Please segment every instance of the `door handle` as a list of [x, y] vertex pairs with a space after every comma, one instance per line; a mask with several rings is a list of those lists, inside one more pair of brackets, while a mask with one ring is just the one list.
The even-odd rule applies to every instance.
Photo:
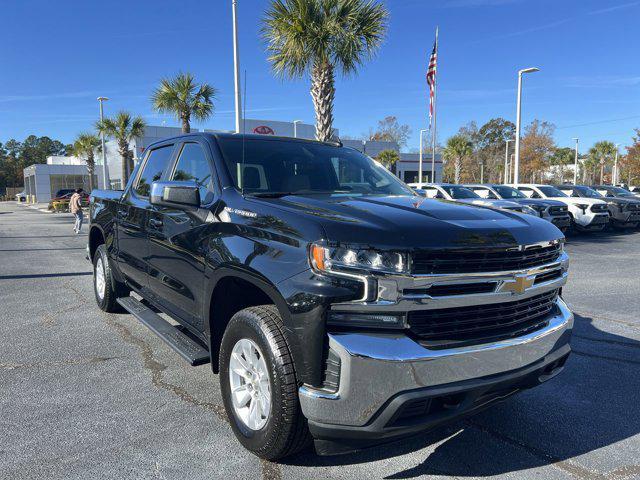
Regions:
[[159, 220], [151, 218], [150, 220], [149, 218], [149, 225], [154, 228], [160, 228], [164, 225], [163, 224], [162, 220]]

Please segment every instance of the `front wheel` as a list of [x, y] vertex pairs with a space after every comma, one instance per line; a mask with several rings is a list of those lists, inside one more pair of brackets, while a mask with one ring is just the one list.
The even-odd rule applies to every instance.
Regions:
[[282, 319], [274, 305], [245, 308], [234, 315], [225, 330], [220, 351], [220, 377], [221, 390], [227, 415], [234, 433], [243, 446], [258, 456], [270, 460], [275, 460], [293, 454], [308, 445], [310, 438], [306, 420], [301, 411], [298, 399], [297, 383], [293, 362], [283, 331]]
[[117, 302], [117, 298], [128, 295], [129, 291], [125, 285], [121, 284], [114, 279], [105, 245], [103, 244], [98, 246], [93, 256], [94, 273], [93, 278], [95, 299], [100, 309], [106, 312], [119, 312], [123, 310]]

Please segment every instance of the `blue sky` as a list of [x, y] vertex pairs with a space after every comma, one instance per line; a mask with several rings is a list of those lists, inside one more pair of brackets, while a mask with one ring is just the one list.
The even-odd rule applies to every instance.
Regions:
[[[640, 127], [640, 66], [638, 60], [640, 0], [386, 0], [391, 15], [388, 36], [378, 56], [353, 77], [338, 79], [335, 111], [336, 125], [344, 135], [359, 136], [387, 115], [395, 115], [414, 130], [408, 148], [417, 148], [419, 128], [426, 128], [427, 96], [424, 76], [436, 25], [440, 26], [438, 112], [439, 138], [441, 142], [472, 119], [480, 124], [492, 117], [515, 118], [516, 73], [519, 68], [537, 66], [542, 71], [526, 77], [523, 101], [523, 123], [539, 118], [557, 124], [556, 140], [560, 146], [572, 146], [572, 137], [580, 137], [582, 150], [603, 139], [629, 145], [633, 127]], [[13, 137], [21, 140], [29, 134], [47, 135], [70, 143], [79, 131], [90, 129], [97, 116], [97, 95], [108, 95], [107, 115], [124, 108], [145, 117], [149, 124], [179, 125], [174, 118], [153, 113], [148, 97], [160, 78], [187, 70], [219, 89], [214, 117], [199, 127], [233, 129], [233, 86], [231, 16], [231, 0], [186, 1], [140, 0], [81, 1], [3, 0], [0, 35], [0, 142]], [[247, 109], [248, 118], [286, 120], [301, 119], [312, 124], [314, 118], [307, 77], [293, 82], [272, 76], [258, 30], [268, 0], [239, 0], [241, 64], [248, 76]]]

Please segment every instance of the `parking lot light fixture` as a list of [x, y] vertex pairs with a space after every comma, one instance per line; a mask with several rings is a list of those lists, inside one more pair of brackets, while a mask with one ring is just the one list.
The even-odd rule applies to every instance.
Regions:
[[297, 131], [297, 125], [303, 121], [301, 120], [294, 120], [293, 122], [293, 126], [294, 138], [298, 138]]
[[619, 148], [620, 144], [615, 144], [615, 154], [614, 167], [612, 177], [612, 185], [617, 185], [619, 176], [618, 173], [618, 162]]
[[515, 154], [514, 177], [513, 182], [518, 185], [519, 181], [519, 169], [520, 147], [521, 114], [521, 105], [522, 83], [522, 78], [523, 74], [536, 72], [540, 70], [535, 67], [530, 67], [518, 71], [517, 105], [516, 122]]
[[574, 172], [573, 185], [577, 185], [578, 164], [578, 151], [579, 139], [577, 138], [573, 138], [574, 141], [575, 139], [575, 155], [574, 168]]

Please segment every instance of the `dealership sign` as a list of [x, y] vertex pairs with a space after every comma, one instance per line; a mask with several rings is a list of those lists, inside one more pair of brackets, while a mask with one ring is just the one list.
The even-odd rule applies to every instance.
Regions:
[[273, 129], [268, 126], [262, 125], [253, 129], [253, 133], [264, 135], [275, 135], [275, 133]]

